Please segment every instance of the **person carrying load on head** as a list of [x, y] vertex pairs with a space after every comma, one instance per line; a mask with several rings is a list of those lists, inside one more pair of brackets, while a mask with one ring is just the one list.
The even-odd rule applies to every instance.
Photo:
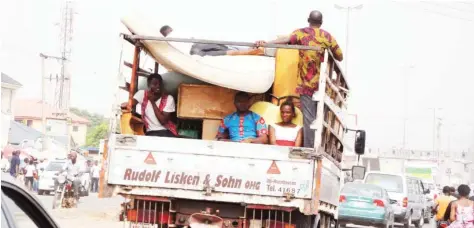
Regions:
[[277, 44], [286, 44], [312, 46], [318, 46], [322, 49], [318, 51], [308, 50], [300, 50], [299, 52], [300, 60], [298, 66], [298, 75], [296, 92], [300, 94], [301, 110], [303, 113], [303, 117], [304, 147], [314, 148], [315, 131], [309, 127], [316, 118], [316, 113], [317, 101], [313, 101], [312, 97], [315, 92], [319, 90], [319, 86], [320, 66], [322, 61], [324, 61], [324, 49], [330, 49], [337, 61], [342, 61], [343, 57], [342, 51], [335, 39], [330, 33], [320, 28], [323, 21], [323, 17], [320, 11], [315, 10], [310, 13], [308, 20], [309, 26], [307, 27], [296, 30], [288, 36], [283, 36], [275, 40], [267, 42], [265, 41], [257, 41], [255, 46], [260, 47], [266, 43]]
[[[173, 97], [165, 93], [164, 90], [163, 80], [160, 74], [154, 73], [147, 78], [148, 90], [138, 90], [133, 97], [132, 106], [141, 105], [141, 111], [142, 119], [144, 123], [146, 131], [146, 135], [150, 136], [171, 137], [178, 137], [177, 126], [170, 120], [170, 114], [176, 111], [176, 106]], [[128, 103], [126, 102], [120, 106], [125, 109]]]
[[218, 129], [216, 139], [220, 141], [229, 141], [249, 143], [266, 144], [268, 141], [268, 133], [267, 126], [264, 119], [259, 115], [249, 110], [250, 106], [250, 97], [248, 93], [242, 92], [237, 92], [234, 98], [234, 104], [236, 108], [236, 112], [226, 116], [222, 121]]

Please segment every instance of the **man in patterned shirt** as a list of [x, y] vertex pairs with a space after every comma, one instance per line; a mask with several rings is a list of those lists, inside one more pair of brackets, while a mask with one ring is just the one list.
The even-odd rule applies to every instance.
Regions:
[[262, 41], [257, 41], [255, 45], [260, 46], [266, 43], [281, 44], [287, 44], [313, 46], [321, 46], [321, 51], [304, 50], [300, 50], [299, 53], [300, 58], [296, 92], [300, 94], [301, 110], [303, 114], [303, 118], [304, 126], [303, 130], [304, 136], [304, 146], [312, 148], [314, 147], [314, 138], [315, 134], [314, 130], [309, 128], [311, 124], [316, 118], [316, 112], [317, 102], [312, 100], [312, 96], [319, 88], [320, 65], [324, 60], [324, 49], [330, 49], [333, 54], [335, 59], [339, 61], [343, 59], [342, 51], [335, 39], [330, 33], [320, 28], [323, 21], [322, 13], [316, 10], [311, 12], [308, 19], [309, 26], [295, 31], [289, 36], [279, 38], [273, 41], [268, 42]]
[[250, 106], [250, 98], [249, 94], [242, 92], [238, 92], [234, 98], [234, 104], [237, 111], [231, 114], [226, 116], [222, 121], [219, 127], [216, 139], [220, 141], [232, 141], [237, 142], [252, 143], [265, 144], [268, 142], [267, 131], [267, 126], [265, 123], [264, 119], [257, 114], [249, 110]]

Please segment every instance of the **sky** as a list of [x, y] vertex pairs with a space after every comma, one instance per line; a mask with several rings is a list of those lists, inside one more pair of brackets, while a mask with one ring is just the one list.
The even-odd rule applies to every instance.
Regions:
[[[300, 0], [289, 2], [278, 0], [241, 1], [224, 4], [215, 0], [188, 1], [136, 0], [99, 1], [84, 0], [75, 2], [74, 27], [70, 68], [71, 78], [71, 98], [70, 105], [106, 115], [110, 115], [117, 90], [117, 85], [123, 81], [118, 73], [121, 50], [125, 60], [131, 61], [132, 49], [130, 45], [123, 45], [119, 35], [124, 29], [120, 22], [120, 15], [131, 10], [137, 10], [150, 16], [157, 25], [169, 24], [198, 38], [240, 41], [268, 40], [307, 25], [306, 21], [309, 11], [319, 8], [324, 14], [323, 28], [332, 33], [344, 51], [348, 51], [348, 68], [347, 77], [352, 88], [348, 112], [357, 115], [358, 128], [367, 130], [368, 147], [384, 149], [403, 146], [404, 132], [406, 140], [405, 147], [418, 150], [431, 150], [433, 146], [433, 108], [437, 108], [436, 118], [442, 118], [437, 143], [442, 150], [462, 151], [474, 150], [474, 109], [472, 103], [474, 96], [470, 88], [473, 81], [471, 67], [474, 50], [474, 12], [474, 2], [464, 1], [393, 1], [389, 0], [339, 1], [339, 5], [352, 5], [363, 4], [362, 9], [352, 11], [349, 18], [350, 32], [346, 34], [346, 13], [334, 7], [334, 0]], [[41, 99], [41, 66], [39, 52], [59, 56], [59, 28], [61, 0], [17, 0], [1, 2], [1, 40], [0, 70], [21, 82], [24, 87], [18, 91], [17, 98]], [[57, 61], [46, 61], [46, 72], [55, 76], [59, 71]], [[56, 88], [54, 83], [47, 83], [48, 97], [52, 96]], [[143, 62], [149, 66], [154, 62], [149, 59]], [[349, 49], [346, 43], [345, 35], [349, 36]], [[404, 131], [404, 116], [406, 120], [406, 130]]]

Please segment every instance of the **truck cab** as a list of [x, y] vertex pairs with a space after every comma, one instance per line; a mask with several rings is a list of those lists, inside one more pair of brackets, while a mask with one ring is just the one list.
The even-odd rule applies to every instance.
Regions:
[[[343, 183], [344, 177], [341, 168], [342, 153], [345, 146], [344, 137], [347, 129], [344, 123], [349, 87], [339, 66], [330, 52], [326, 51], [324, 61], [321, 66], [320, 91], [313, 96], [313, 100], [319, 101], [317, 107], [317, 118], [311, 126], [316, 132], [314, 148], [305, 148], [217, 141], [203, 137], [210, 121], [204, 117], [199, 118], [185, 117], [198, 101], [204, 104], [211, 100], [192, 101], [192, 98], [221, 99], [217, 97], [207, 98], [198, 91], [220, 91], [229, 89], [213, 85], [203, 85], [181, 84], [176, 98], [178, 105], [177, 116], [178, 126], [192, 126], [188, 129], [199, 129], [197, 137], [173, 138], [144, 136], [143, 121], [134, 114], [134, 110], [122, 110], [117, 119], [119, 129], [115, 129], [116, 123], [111, 123], [112, 133], [105, 144], [100, 196], [122, 195], [126, 199], [120, 218], [132, 227], [156, 227], [164, 225], [171, 227], [188, 227], [194, 224], [210, 224], [216, 227], [310, 227], [318, 225], [325, 227], [337, 224], [337, 210], [339, 199], [339, 190]], [[127, 39], [135, 49], [130, 86], [121, 88], [128, 91], [130, 100], [137, 89], [138, 77], [147, 77], [139, 67], [140, 51], [148, 52], [146, 46], [147, 39]], [[272, 95], [270, 91], [262, 94], [253, 94], [262, 102], [272, 102]], [[365, 132], [356, 145], [363, 150], [365, 139]], [[215, 122], [221, 117], [213, 117]], [[159, 67], [159, 60], [155, 65]]]

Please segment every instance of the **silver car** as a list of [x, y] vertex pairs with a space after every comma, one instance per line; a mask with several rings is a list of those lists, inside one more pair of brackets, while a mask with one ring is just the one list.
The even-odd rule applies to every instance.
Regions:
[[393, 207], [395, 214], [395, 222], [404, 224], [402, 225], [407, 228], [414, 224], [416, 228], [421, 228], [425, 222], [425, 216], [431, 212], [427, 212], [425, 194], [429, 194], [429, 190], [424, 189], [421, 179], [413, 177], [408, 177], [402, 174], [396, 174], [372, 171], [366, 174], [364, 181], [364, 183], [377, 185], [386, 189], [390, 199], [394, 202]]

